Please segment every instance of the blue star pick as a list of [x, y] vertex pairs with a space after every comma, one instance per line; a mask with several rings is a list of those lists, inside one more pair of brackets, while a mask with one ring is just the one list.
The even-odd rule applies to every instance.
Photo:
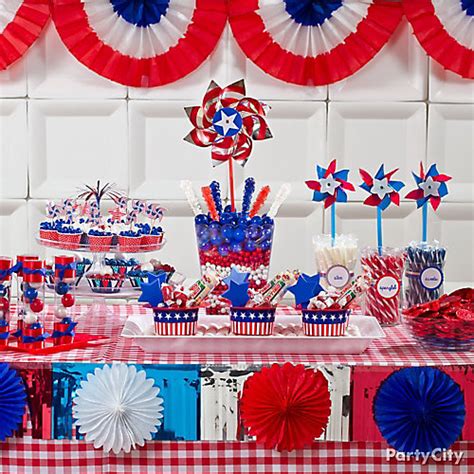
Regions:
[[311, 276], [305, 274], [301, 274], [296, 284], [288, 288], [288, 291], [292, 293], [295, 297], [295, 301], [296, 305], [302, 305], [302, 307], [307, 307], [309, 300], [321, 292], [323, 289], [320, 284], [320, 275], [318, 274]]
[[142, 292], [138, 300], [139, 302], [143, 302], [148, 303], [153, 307], [159, 306], [157, 305], [163, 302], [163, 297], [161, 289], [162, 284], [166, 281], [166, 273], [155, 275], [148, 273], [148, 283], [141, 283], [141, 288]]
[[230, 282], [232, 281], [235, 283], [240, 284], [244, 283], [248, 281], [249, 273], [247, 272], [239, 272], [234, 268], [236, 267], [232, 267], [230, 275], [223, 279], [222, 281], [229, 287], [230, 287]]
[[235, 281], [230, 281], [229, 287], [221, 296], [226, 299], [230, 300], [233, 307], [244, 307], [249, 299], [248, 290], [249, 286], [249, 282], [237, 283], [233, 282]]

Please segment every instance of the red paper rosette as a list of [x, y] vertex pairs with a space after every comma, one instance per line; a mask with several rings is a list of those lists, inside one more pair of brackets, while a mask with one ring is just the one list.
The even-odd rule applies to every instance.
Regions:
[[406, 15], [413, 28], [416, 37], [429, 56], [441, 64], [444, 68], [452, 71], [465, 78], [474, 79], [474, 3], [470, 0], [447, 0], [443, 1], [423, 0], [403, 0], [403, 8]]
[[231, 28], [236, 39], [246, 56], [265, 72], [278, 79], [291, 83], [303, 85], [325, 85], [339, 81], [355, 73], [375, 56], [386, 43], [400, 22], [402, 15], [401, 3], [391, 0], [373, 0], [355, 1], [329, 0], [318, 2], [310, 2], [299, 0], [229, 0], [229, 16]]
[[321, 372], [306, 368], [302, 365], [293, 366], [290, 362], [282, 366], [275, 364], [270, 368], [264, 368], [250, 377], [245, 383], [240, 401], [240, 415], [244, 425], [250, 435], [255, 436], [258, 442], [263, 444], [268, 448], [280, 451], [290, 451], [303, 448], [322, 434], [327, 425], [331, 409], [331, 404], [327, 381]]
[[49, 17], [49, 0], [11, 0], [8, 2], [2, 2], [4, 8], [0, 8], [0, 70], [4, 70], [24, 55], [25, 53], [40, 35], [46, 24]]
[[227, 20], [226, 5], [225, 1], [205, 0], [196, 0], [192, 2], [171, 0], [150, 1], [144, 0], [127, 1], [119, 0], [51, 0], [53, 21], [63, 42], [72, 54], [87, 67], [102, 76], [124, 85], [138, 87], [154, 87], [174, 82], [195, 70], [213, 51], [221, 35]]

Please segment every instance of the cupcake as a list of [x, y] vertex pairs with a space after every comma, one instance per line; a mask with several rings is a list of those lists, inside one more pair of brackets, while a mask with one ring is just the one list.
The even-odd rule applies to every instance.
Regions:
[[85, 273], [87, 273], [90, 269], [92, 265], [92, 261], [91, 260], [87, 258], [83, 258], [82, 260], [78, 260], [76, 263], [76, 286], [78, 285]]
[[61, 247], [66, 249], [73, 250], [79, 248], [82, 235], [82, 230], [79, 228], [72, 225], [63, 225], [58, 228], [57, 232], [58, 236], [58, 242]]
[[92, 274], [87, 274], [86, 278], [91, 289], [94, 293], [111, 294], [118, 293], [122, 287], [124, 282], [124, 276], [115, 274], [112, 275], [100, 273], [94, 273]]
[[175, 271], [174, 267], [167, 264], [161, 264], [159, 261], [157, 265], [155, 265], [151, 262], [149, 263], [145, 263], [133, 269], [126, 274], [128, 278], [132, 287], [136, 289], [140, 289], [142, 283], [147, 283], [150, 275], [157, 276], [164, 273], [166, 274], [165, 282], [168, 282], [171, 276]]
[[132, 270], [139, 267], [139, 262], [133, 258], [129, 259], [123, 258], [105, 258], [105, 264], [111, 268], [114, 274], [118, 274], [126, 276]]
[[137, 227], [139, 227], [141, 234], [142, 234], [141, 247], [144, 250], [152, 249], [158, 246], [162, 243], [163, 239], [163, 231], [161, 227], [153, 227], [148, 224], [138, 224]]
[[88, 233], [90, 251], [95, 252], [109, 252], [112, 242], [113, 233], [103, 230], [95, 229], [91, 229]]
[[120, 251], [125, 252], [137, 252], [140, 248], [142, 237], [141, 232], [137, 231], [127, 230], [128, 231], [123, 231], [119, 233], [118, 240], [118, 244]]
[[43, 240], [45, 245], [53, 245], [57, 242], [58, 238], [58, 233], [55, 224], [45, 221], [40, 224], [40, 230], [39, 235], [41, 240]]

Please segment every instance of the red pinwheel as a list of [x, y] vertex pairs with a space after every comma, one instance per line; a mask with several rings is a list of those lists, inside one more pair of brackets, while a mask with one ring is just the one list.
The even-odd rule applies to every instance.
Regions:
[[345, 169], [345, 170], [336, 171], [336, 160], [332, 160], [327, 169], [325, 169], [317, 165], [317, 174], [319, 181], [310, 180], [306, 181], [306, 185], [313, 191], [313, 201], [324, 201], [324, 207], [328, 208], [336, 202], [347, 202], [347, 194], [344, 190], [355, 191], [353, 184], [347, 182], [349, 170]]
[[189, 107], [185, 109], [194, 128], [184, 139], [189, 142], [201, 147], [212, 146], [212, 158], [214, 167], [231, 159], [238, 161], [243, 167], [246, 163], [252, 150], [252, 140], [261, 140], [271, 138], [272, 135], [264, 118], [266, 114], [265, 105], [256, 99], [245, 97], [245, 82], [240, 80], [222, 89], [212, 80], [203, 99], [202, 106]]
[[293, 366], [290, 362], [282, 366], [275, 364], [268, 368], [264, 368], [250, 377], [245, 383], [240, 401], [240, 415], [244, 425], [250, 435], [255, 436], [258, 442], [263, 443], [266, 447], [271, 449], [276, 448], [280, 451], [290, 451], [303, 448], [322, 434], [327, 425], [331, 410], [331, 404], [327, 381], [321, 372], [306, 368], [302, 365]]
[[373, 177], [366, 171], [362, 169], [359, 170], [363, 183], [359, 186], [371, 194], [364, 202], [364, 204], [376, 207], [384, 211], [393, 202], [397, 207], [400, 203], [400, 198], [399, 191], [406, 185], [400, 181], [391, 180], [391, 178], [398, 170], [398, 168], [386, 173], [385, 173], [383, 163], [379, 168], [374, 177]]
[[12, 0], [5, 2], [1, 2], [0, 9], [0, 70], [4, 70], [24, 55], [41, 34], [49, 18], [49, 4], [48, 0]]
[[417, 189], [410, 191], [406, 196], [406, 198], [416, 200], [418, 209], [429, 202], [434, 210], [436, 211], [440, 204], [442, 198], [448, 194], [447, 181], [451, 180], [450, 176], [444, 174], [440, 174], [437, 169], [436, 164], [432, 164], [427, 173], [425, 173], [422, 163], [420, 161], [420, 174], [419, 176], [412, 172], [415, 181], [417, 185]]

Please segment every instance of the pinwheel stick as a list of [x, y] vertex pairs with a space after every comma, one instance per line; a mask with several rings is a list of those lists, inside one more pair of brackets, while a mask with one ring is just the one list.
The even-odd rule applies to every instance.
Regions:
[[425, 243], [427, 242], [427, 236], [428, 216], [428, 207], [426, 202], [425, 202], [422, 207], [422, 242]]
[[335, 246], [336, 236], [336, 203], [335, 201], [331, 207], [331, 238], [333, 248]]
[[228, 160], [229, 166], [229, 184], [231, 203], [231, 212], [235, 212], [235, 199], [234, 178], [233, 161], [232, 157]]
[[379, 255], [382, 255], [383, 244], [382, 229], [382, 209], [379, 207], [377, 207], [377, 241], [378, 251]]

